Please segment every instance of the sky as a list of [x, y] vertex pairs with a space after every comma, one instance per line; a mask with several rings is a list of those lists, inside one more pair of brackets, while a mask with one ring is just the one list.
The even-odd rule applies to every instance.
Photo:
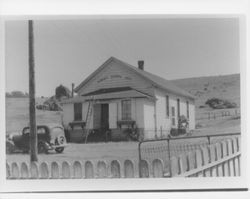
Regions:
[[[56, 87], [61, 84], [71, 88], [71, 84], [79, 85], [83, 80], [111, 56], [115, 57], [132, 65], [137, 66], [137, 60], [144, 60], [144, 70], [153, 73], [169, 80], [193, 77], [221, 75], [239, 73], [240, 71], [239, 48], [239, 21], [235, 18], [179, 18], [99, 18], [71, 20], [34, 20], [34, 27], [35, 70], [36, 86], [36, 96], [50, 96], [54, 95]], [[6, 92], [17, 90], [28, 92], [28, 22], [20, 20], [16, 21], [6, 21], [5, 28], [5, 52], [6, 74]]]

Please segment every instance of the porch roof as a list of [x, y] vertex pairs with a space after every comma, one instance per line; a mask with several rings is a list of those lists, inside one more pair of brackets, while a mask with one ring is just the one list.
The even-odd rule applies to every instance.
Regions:
[[77, 96], [72, 98], [66, 99], [62, 101], [63, 104], [68, 103], [74, 103], [87, 101], [92, 100], [108, 100], [117, 99], [136, 98], [148, 98], [154, 100], [155, 98], [155, 97], [131, 88], [127, 89], [118, 89], [114, 91], [114, 89], [108, 90], [106, 89], [105, 91], [102, 89], [92, 92], [85, 94], [82, 96]]
[[98, 92], [94, 94], [93, 93], [89, 94], [88, 94], [84, 96], [86, 100], [92, 100], [94, 97], [94, 100], [101, 100], [114, 99], [131, 98], [149, 98], [154, 99], [154, 97], [149, 95], [133, 89], [129, 90], [126, 90], [114, 92], [109, 92], [101, 93], [99, 94]]

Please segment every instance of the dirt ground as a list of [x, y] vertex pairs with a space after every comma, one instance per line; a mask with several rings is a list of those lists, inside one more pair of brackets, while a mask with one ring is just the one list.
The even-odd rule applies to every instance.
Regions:
[[[65, 149], [63, 153], [59, 154], [54, 151], [50, 151], [49, 154], [39, 154], [38, 157], [39, 161], [44, 162], [42, 161], [50, 162], [55, 161], [59, 162], [67, 160], [67, 161], [72, 162], [76, 160], [84, 160], [107, 159], [118, 159], [121, 157], [131, 159], [138, 158], [138, 143], [136, 142], [111, 142], [107, 143], [101, 143], [85, 144], [81, 144], [69, 143], [67, 147]], [[16, 153], [16, 154], [7, 155], [7, 162], [11, 162], [16, 161], [18, 162], [23, 161], [29, 161], [29, 154]]]

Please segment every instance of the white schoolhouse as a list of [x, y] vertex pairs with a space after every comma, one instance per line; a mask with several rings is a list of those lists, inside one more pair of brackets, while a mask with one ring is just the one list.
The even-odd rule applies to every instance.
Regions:
[[[63, 112], [63, 123], [66, 128], [70, 129], [72, 140], [82, 139], [78, 136], [84, 136], [84, 129], [96, 130], [101, 129], [104, 134], [107, 129], [111, 132], [111, 139], [123, 134], [124, 129], [135, 128], [141, 140], [163, 138], [169, 135], [171, 128], [178, 128], [178, 117], [182, 115], [188, 118], [190, 131], [195, 128], [195, 106], [194, 97], [187, 92], [177, 87], [167, 80], [144, 70], [144, 61], [138, 61], [138, 67], [133, 66], [113, 57], [111, 57], [91, 74], [80, 84], [74, 90], [77, 94], [77, 96], [67, 99], [62, 102]], [[79, 125], [82, 129], [82, 135], [79, 132], [79, 128], [73, 127]], [[78, 130], [78, 134], [74, 135], [74, 128]], [[93, 109], [89, 112], [89, 106]]]

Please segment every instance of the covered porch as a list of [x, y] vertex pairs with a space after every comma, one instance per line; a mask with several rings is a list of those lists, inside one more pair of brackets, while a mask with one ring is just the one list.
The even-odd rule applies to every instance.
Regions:
[[144, 127], [144, 101], [153, 101], [156, 99], [152, 96], [129, 87], [119, 87], [117, 88], [100, 89], [77, 97], [79, 100], [73, 99], [75, 100], [73, 104], [74, 108], [74, 117], [73, 121], [69, 122], [71, 141], [80, 141], [86, 137], [86, 131], [90, 132], [88, 140], [91, 142], [102, 141], [117, 141], [139, 139], [140, 135], [143, 131]]

